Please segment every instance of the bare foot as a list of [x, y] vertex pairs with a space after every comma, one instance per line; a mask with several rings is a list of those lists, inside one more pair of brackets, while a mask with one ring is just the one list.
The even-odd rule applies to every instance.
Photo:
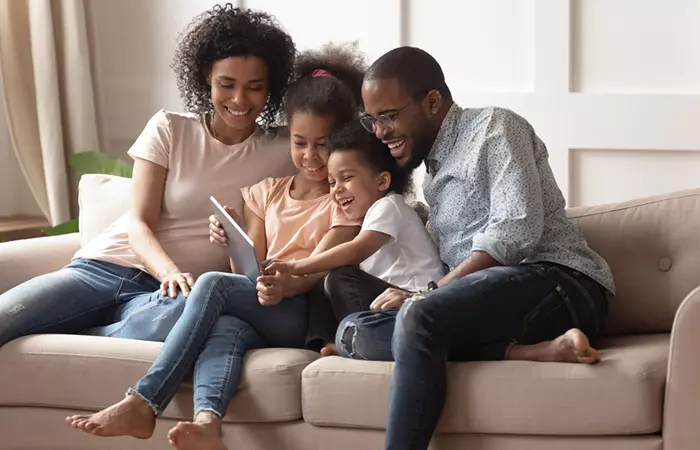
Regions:
[[511, 349], [508, 355], [508, 359], [513, 360], [522, 360], [548, 362], [565, 362], [587, 364], [594, 364], [600, 360], [598, 352], [590, 346], [590, 343], [586, 335], [580, 329], [571, 329], [554, 340], [532, 345], [514, 345]]
[[181, 422], [169, 431], [168, 435], [169, 443], [179, 450], [227, 450], [222, 440], [220, 420], [210, 413], [205, 413], [199, 415], [194, 422]]
[[338, 354], [337, 347], [335, 343], [328, 343], [330, 344], [326, 344], [322, 349], [321, 347], [320, 353], [322, 357], [333, 356], [338, 356]]
[[66, 422], [74, 428], [82, 430], [93, 435], [103, 437], [130, 436], [141, 439], [147, 439], [151, 437], [154, 431], [156, 418], [154, 412], [148, 404], [138, 396], [128, 395], [124, 400], [92, 415], [78, 415], [67, 417]]

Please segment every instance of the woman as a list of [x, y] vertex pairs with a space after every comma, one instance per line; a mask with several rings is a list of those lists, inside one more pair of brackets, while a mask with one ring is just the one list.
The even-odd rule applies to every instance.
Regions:
[[240, 189], [268, 177], [288, 175], [295, 171], [289, 156], [289, 135], [269, 132], [279, 110], [294, 65], [295, 47], [291, 39], [268, 14], [238, 10], [229, 4], [215, 7], [195, 18], [180, 38], [173, 64], [182, 98], [190, 114], [161, 111], [153, 116], [128, 153], [134, 160], [131, 210], [79, 251], [69, 265], [55, 272], [32, 279], [0, 295], [0, 346], [18, 337], [38, 333], [79, 333], [149, 340], [163, 341], [180, 315], [197, 276], [207, 271], [224, 270], [229, 263], [225, 251], [210, 244], [206, 222], [210, 212], [208, 198], [211, 194], [240, 212], [243, 204]]

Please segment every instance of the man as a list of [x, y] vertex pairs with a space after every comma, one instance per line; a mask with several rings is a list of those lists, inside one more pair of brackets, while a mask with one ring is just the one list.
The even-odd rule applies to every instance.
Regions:
[[430, 226], [437, 240], [441, 257], [450, 270], [444, 278], [431, 283], [431, 291], [417, 294], [390, 288], [376, 299], [370, 311], [349, 316], [339, 339], [339, 352], [345, 356], [396, 360], [390, 395], [386, 450], [426, 450], [443, 408], [446, 392], [446, 361], [510, 359], [594, 363], [599, 357], [588, 341], [600, 337], [607, 311], [607, 296], [615, 290], [608, 264], [588, 246], [577, 226], [566, 219], [563, 198], [549, 167], [547, 149], [526, 120], [507, 110], [498, 108], [464, 109], [454, 103], [440, 66], [428, 53], [416, 48], [402, 47], [385, 54], [370, 67], [363, 82], [362, 93], [366, 114], [360, 119], [366, 128], [389, 146], [394, 157], [409, 172], [425, 162], [428, 171], [423, 188], [430, 210]]

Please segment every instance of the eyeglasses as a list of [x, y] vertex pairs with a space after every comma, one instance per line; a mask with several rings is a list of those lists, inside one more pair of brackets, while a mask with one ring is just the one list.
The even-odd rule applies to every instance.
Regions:
[[390, 132], [394, 130], [394, 122], [401, 117], [400, 115], [412, 102], [420, 100], [432, 90], [419, 91], [420, 92], [414, 96], [402, 107], [398, 109], [395, 113], [389, 114], [384, 114], [374, 117], [370, 115], [366, 114], [360, 117], [360, 122], [365, 129], [371, 133], [376, 133], [376, 130], [380, 127], [387, 132]]
[[382, 114], [376, 117], [367, 114], [360, 117], [360, 121], [363, 127], [368, 131], [374, 134], [379, 126], [389, 132], [394, 130], [394, 121], [398, 119], [401, 113], [410, 103], [414, 101], [413, 98], [402, 107], [394, 113], [389, 115]]

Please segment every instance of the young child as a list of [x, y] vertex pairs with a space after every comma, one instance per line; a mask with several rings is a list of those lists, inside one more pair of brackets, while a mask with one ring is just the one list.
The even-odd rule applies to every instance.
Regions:
[[357, 280], [358, 276], [350, 277], [344, 276], [344, 271], [355, 270], [347, 268], [333, 271], [326, 280], [326, 291], [335, 315], [335, 326], [331, 328], [310, 323], [309, 327], [319, 327], [318, 337], [326, 346], [322, 354], [333, 354], [333, 346], [328, 344], [334, 341], [335, 327], [344, 316], [361, 308], [370, 309], [388, 309], [390, 304], [381, 305], [373, 300], [390, 286], [413, 292], [423, 291], [446, 274], [437, 249], [417, 213], [405, 203], [403, 195], [408, 185], [408, 175], [398, 167], [387, 146], [364, 130], [359, 122], [355, 121], [329, 138], [326, 144], [330, 152], [328, 163], [329, 180], [333, 199], [351, 219], [363, 220], [360, 233], [352, 240], [306, 258], [289, 261], [273, 261], [267, 264], [268, 270], [300, 275], [322, 272], [343, 266], [357, 266], [366, 274], [360, 277], [362, 286], [348, 286], [346, 280]]
[[[303, 347], [307, 320], [307, 293], [322, 276], [296, 277], [267, 271], [256, 284], [244, 276], [233, 273], [209, 272], [199, 278], [191, 291], [182, 314], [167, 338], [160, 354], [148, 372], [129, 392], [124, 400], [91, 416], [74, 416], [67, 419], [72, 426], [98, 436], [128, 435], [147, 439], [154, 431], [155, 419], [168, 405], [184, 378], [194, 369], [194, 422], [180, 422], [168, 434], [170, 444], [179, 449], [223, 449], [221, 423], [231, 399], [235, 395], [242, 371], [243, 358], [247, 350], [264, 347]], [[330, 196], [327, 165], [329, 152], [326, 146], [327, 135], [358, 117], [361, 84], [365, 69], [363, 60], [354, 47], [327, 46], [322, 51], [302, 54], [297, 61], [296, 78], [289, 87], [284, 99], [284, 110], [290, 127], [292, 160], [298, 171], [296, 175], [283, 178], [270, 178], [241, 191], [245, 201], [245, 228], [262, 257], [278, 258], [284, 261], [306, 257], [352, 239], [359, 232], [361, 220], [348, 218]], [[210, 218], [210, 238], [213, 243], [225, 245], [226, 237], [214, 218]]]

